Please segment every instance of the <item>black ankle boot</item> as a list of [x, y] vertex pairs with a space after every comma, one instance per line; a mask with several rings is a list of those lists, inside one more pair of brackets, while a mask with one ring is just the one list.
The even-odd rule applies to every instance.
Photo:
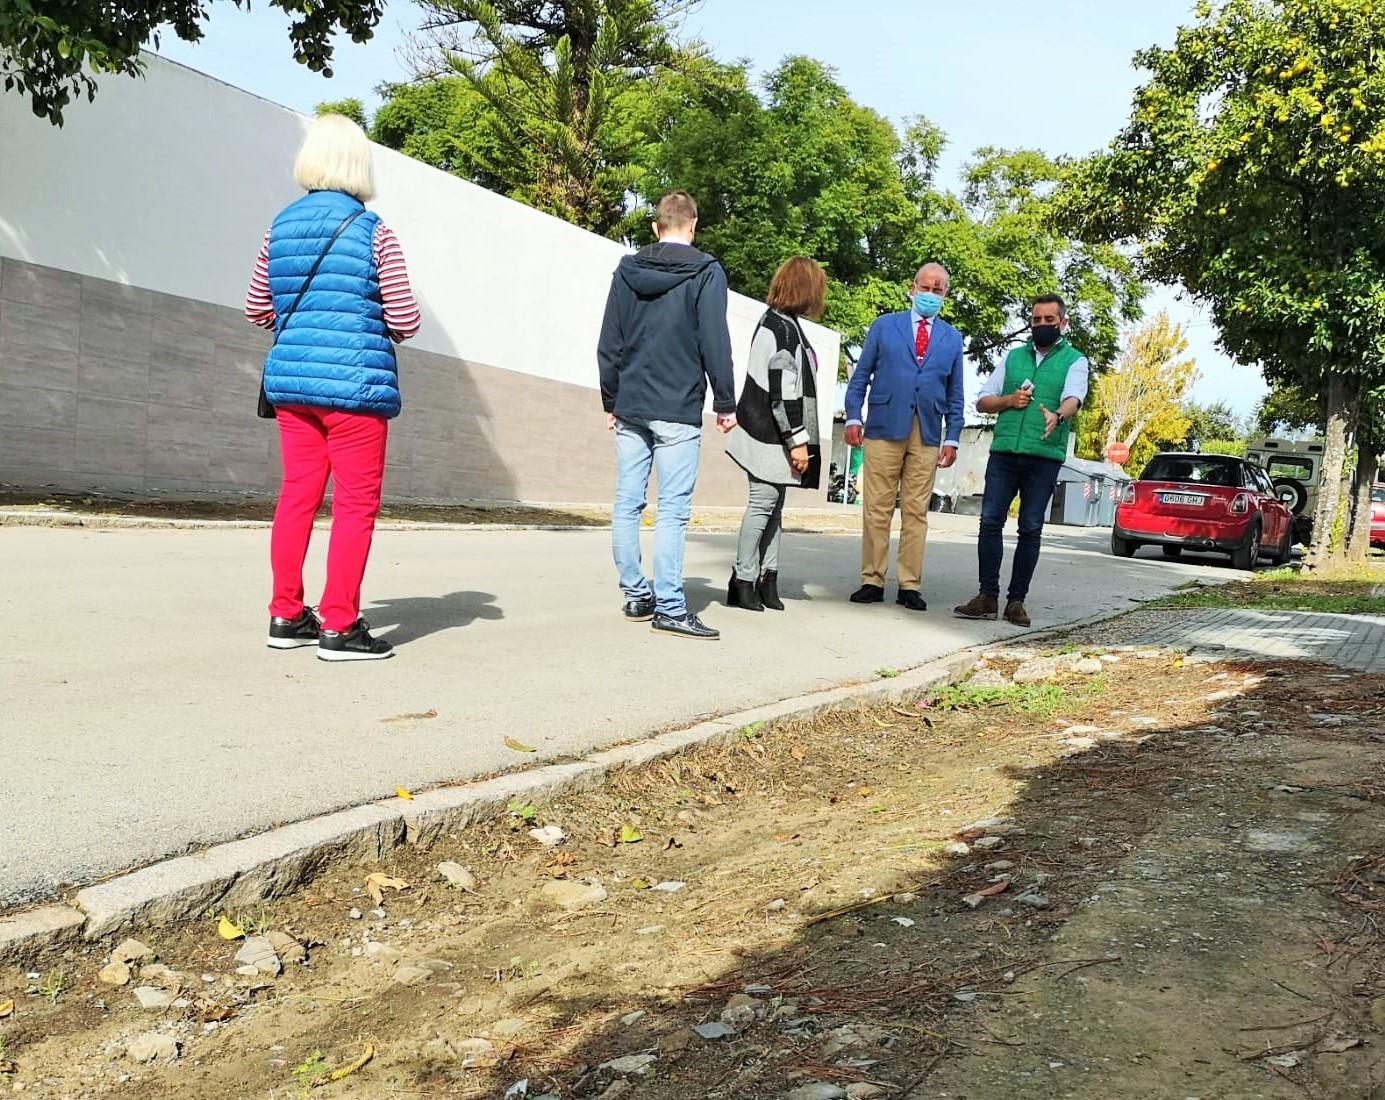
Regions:
[[762, 604], [754, 582], [743, 581], [738, 578], [733, 570], [728, 584], [727, 603], [728, 607], [739, 607], [752, 611], [761, 612], [765, 609]]
[[772, 610], [781, 611], [785, 609], [777, 590], [777, 571], [765, 571], [758, 582], [758, 594], [764, 607]]

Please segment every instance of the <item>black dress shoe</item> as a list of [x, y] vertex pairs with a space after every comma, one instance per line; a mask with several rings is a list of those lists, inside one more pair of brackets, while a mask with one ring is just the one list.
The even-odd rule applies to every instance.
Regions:
[[739, 607], [750, 611], [763, 612], [764, 608], [754, 582], [740, 580], [733, 571], [728, 583], [727, 600], [727, 607]]
[[918, 590], [900, 590], [897, 596], [896, 603], [910, 610], [919, 611], [926, 611], [928, 606]]
[[677, 617], [656, 613], [651, 624], [653, 630], [673, 636], [701, 640], [719, 640], [719, 631], [702, 624], [695, 614], [690, 613]]
[[884, 601], [884, 587], [868, 584], [863, 584], [857, 591], [850, 596], [850, 602], [861, 604], [880, 603]]
[[623, 610], [624, 617], [627, 621], [638, 622], [648, 621], [653, 618], [655, 610], [655, 601], [652, 596], [647, 598], [628, 600], [625, 604]]
[[764, 607], [771, 610], [781, 611], [785, 609], [777, 590], [777, 571], [764, 571], [758, 583], [758, 594]]

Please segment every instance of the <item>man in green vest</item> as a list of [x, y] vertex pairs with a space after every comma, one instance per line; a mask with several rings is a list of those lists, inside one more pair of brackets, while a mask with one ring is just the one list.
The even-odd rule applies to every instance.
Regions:
[[1088, 394], [1089, 361], [1065, 338], [1068, 325], [1066, 305], [1058, 295], [1044, 295], [1034, 300], [1031, 313], [1031, 339], [1011, 352], [985, 385], [976, 403], [977, 412], [997, 415], [986, 472], [978, 546], [980, 593], [953, 612], [960, 618], [996, 620], [999, 612], [1000, 574], [1003, 555], [1002, 530], [1017, 493], [1020, 501], [1018, 538], [1004, 613], [1005, 621], [1027, 628], [1031, 621], [1024, 605], [1039, 556], [1041, 535], [1061, 467], [1067, 458], [1071, 422]]

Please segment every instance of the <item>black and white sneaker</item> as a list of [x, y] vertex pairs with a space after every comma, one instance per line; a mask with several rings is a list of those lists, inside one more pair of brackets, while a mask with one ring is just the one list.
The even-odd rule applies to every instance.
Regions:
[[720, 636], [719, 631], [704, 625], [693, 613], [689, 612], [680, 617], [676, 617], [660, 613], [653, 615], [652, 630], [674, 636], [702, 640], [717, 640]]
[[349, 631], [338, 632], [322, 629], [318, 645], [318, 659], [326, 661], [351, 661], [387, 659], [393, 656], [393, 647], [387, 640], [373, 638], [369, 632], [368, 623], [361, 617]]
[[652, 596], [639, 599], [632, 599], [627, 601], [624, 606], [623, 613], [626, 620], [633, 622], [642, 622], [651, 620], [655, 613], [655, 602]]
[[271, 618], [267, 642], [268, 647], [283, 650], [312, 646], [318, 644], [321, 628], [321, 624], [313, 609], [305, 606], [300, 614], [294, 619], [275, 617]]

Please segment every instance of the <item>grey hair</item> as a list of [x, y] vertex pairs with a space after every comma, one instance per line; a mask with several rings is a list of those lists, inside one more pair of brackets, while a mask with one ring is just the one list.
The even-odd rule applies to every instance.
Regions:
[[934, 261], [926, 263], [920, 267], [915, 277], [916, 281], [923, 273], [931, 270], [940, 271], [944, 277], [947, 285], [950, 291], [950, 273], [944, 265], [938, 262]]

